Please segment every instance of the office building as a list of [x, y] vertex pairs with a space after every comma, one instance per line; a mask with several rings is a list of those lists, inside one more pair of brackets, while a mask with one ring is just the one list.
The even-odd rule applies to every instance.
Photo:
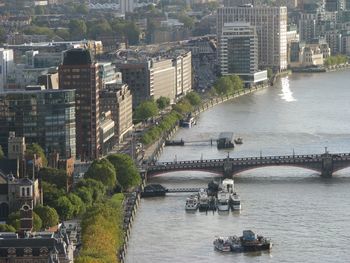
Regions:
[[4, 91], [7, 88], [8, 76], [13, 73], [14, 69], [13, 52], [13, 50], [0, 48], [0, 92]]
[[64, 53], [63, 64], [59, 66], [59, 85], [60, 89], [74, 89], [76, 96], [76, 133], [77, 155], [80, 158], [84, 160], [89, 159], [97, 159], [100, 153], [99, 118], [99, 93], [100, 89], [98, 64], [93, 61], [88, 49], [70, 49]]
[[266, 80], [267, 78], [267, 71], [258, 72], [258, 40], [255, 27], [251, 26], [249, 23], [243, 22], [236, 22], [234, 23], [225, 23], [223, 27], [221, 35], [218, 38], [220, 42], [219, 59], [220, 70], [222, 75], [235, 74], [240, 76], [244, 83], [249, 85]]
[[111, 117], [115, 124], [114, 130], [116, 142], [123, 142], [123, 136], [132, 130], [133, 126], [132, 117], [132, 96], [127, 84], [115, 83], [111, 83], [106, 85], [105, 89], [101, 90], [100, 95], [100, 108], [101, 112], [111, 111]]
[[72, 90], [62, 91], [64, 90], [27, 90], [25, 91], [7, 91], [0, 94], [0, 144], [3, 146], [4, 152], [8, 152], [8, 145], [11, 132], [15, 132], [16, 136], [21, 137], [25, 137], [26, 143], [38, 143], [44, 150], [46, 154], [57, 152], [61, 158], [66, 158], [75, 157], [76, 152], [75, 127], [75, 92]]
[[[217, 12], [217, 35], [220, 36], [222, 32], [225, 23], [242, 22], [248, 22], [250, 25], [255, 27], [258, 38], [258, 44], [259, 68], [265, 69], [269, 67], [279, 71], [283, 70], [287, 68], [287, 42], [286, 38], [287, 26], [287, 7], [274, 7], [260, 6], [256, 7], [250, 6], [244, 6], [242, 7], [227, 7], [219, 8]], [[218, 44], [220, 49], [221, 41]]]

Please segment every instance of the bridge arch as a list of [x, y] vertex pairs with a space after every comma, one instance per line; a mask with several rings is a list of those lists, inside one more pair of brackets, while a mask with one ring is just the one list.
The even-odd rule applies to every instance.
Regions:
[[222, 171], [207, 169], [202, 169], [196, 168], [198, 169], [188, 168], [182, 168], [184, 169], [168, 170], [163, 170], [148, 172], [148, 173], [147, 177], [149, 178], [156, 177], [164, 175], [172, 174], [180, 172], [193, 172], [191, 171], [198, 172], [203, 172], [207, 174], [214, 174], [214, 177], [218, 177], [223, 175], [223, 173]]

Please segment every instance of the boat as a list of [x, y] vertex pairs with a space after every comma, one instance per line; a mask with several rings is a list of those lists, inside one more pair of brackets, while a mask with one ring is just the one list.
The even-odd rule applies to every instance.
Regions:
[[268, 239], [262, 236], [257, 235], [251, 230], [244, 230], [241, 237], [234, 236], [215, 238], [213, 243], [215, 248], [220, 251], [228, 252], [228, 244], [230, 247], [230, 251], [235, 252], [248, 252], [257, 251], [270, 250], [272, 247], [272, 242]]
[[161, 196], [165, 196], [167, 189], [161, 185], [159, 184], [150, 184], [146, 186], [145, 185], [143, 192], [141, 193], [141, 197], [152, 197]]
[[226, 191], [220, 191], [218, 194], [217, 207], [218, 211], [229, 211], [229, 193]]
[[229, 197], [231, 197], [231, 206], [232, 210], [239, 210], [241, 209], [241, 205], [240, 196], [237, 194], [235, 193]]
[[195, 125], [196, 125], [196, 121], [195, 117], [193, 117], [190, 113], [187, 117], [181, 120], [180, 121], [180, 127], [190, 128]]
[[241, 137], [237, 137], [239, 138], [234, 139], [234, 143], [237, 144], [243, 144], [243, 139]]
[[223, 132], [219, 134], [219, 138], [217, 140], [217, 148], [220, 149], [234, 148], [233, 132]]
[[199, 200], [199, 209], [202, 210], [207, 210], [209, 207], [209, 200], [208, 195], [206, 189], [202, 189], [204, 188], [200, 189], [199, 194], [198, 192]]
[[208, 183], [208, 188], [207, 192], [208, 196], [217, 196], [217, 194], [219, 190], [219, 184], [217, 182], [213, 181], [212, 181]]
[[197, 209], [199, 205], [198, 199], [198, 195], [192, 195], [186, 199], [185, 209], [188, 211], [193, 211], [197, 210]]
[[231, 242], [230, 237], [217, 237], [213, 242], [214, 248], [219, 251], [222, 252], [231, 252], [231, 248], [232, 240]]
[[234, 180], [232, 179], [224, 179], [222, 182], [222, 187], [221, 185], [222, 190], [227, 192], [230, 193], [234, 193]]

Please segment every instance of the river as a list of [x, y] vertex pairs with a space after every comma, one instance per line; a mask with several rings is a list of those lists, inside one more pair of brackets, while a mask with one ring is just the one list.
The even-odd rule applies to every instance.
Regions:
[[[187, 194], [170, 194], [163, 198], [154, 198], [142, 199], [131, 233], [126, 262], [280, 262], [350, 262], [350, 252], [347, 248], [350, 240], [350, 169], [339, 171], [330, 179], [320, 178], [318, 174], [309, 170], [292, 167], [267, 167], [244, 172], [234, 177], [236, 190], [241, 196], [242, 212], [225, 214], [211, 213], [186, 213], [184, 207]], [[243, 139], [243, 144], [230, 151], [218, 151], [215, 146], [204, 144], [180, 147], [166, 147], [159, 161], [184, 160], [210, 158], [250, 156], [288, 154], [322, 153], [326, 147], [331, 152], [350, 152], [350, 106], [349, 70], [322, 74], [297, 74], [283, 78], [273, 87], [221, 104], [201, 114], [195, 127], [188, 129], [180, 129], [174, 138], [189, 141], [216, 138], [221, 131], [232, 131]], [[244, 229], [252, 229], [257, 233], [271, 238], [274, 245], [270, 252], [235, 254], [224, 254], [214, 250], [212, 243], [214, 236], [240, 235]], [[208, 182], [217, 175], [201, 172], [190, 171], [171, 173], [160, 175], [149, 181], [169, 187], [206, 187]]]

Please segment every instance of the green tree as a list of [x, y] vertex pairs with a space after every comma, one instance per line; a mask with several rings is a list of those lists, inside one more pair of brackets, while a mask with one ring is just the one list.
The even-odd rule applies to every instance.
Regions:
[[89, 10], [87, 5], [83, 3], [82, 3], [78, 5], [77, 5], [74, 7], [75, 11], [75, 13], [82, 14], [84, 15], [88, 14]]
[[78, 216], [84, 213], [86, 209], [86, 207], [85, 205], [79, 196], [73, 193], [69, 193], [68, 196], [69, 200], [70, 200], [74, 207], [74, 211], [73, 214], [74, 216]]
[[[20, 212], [18, 211], [19, 212], [14, 212], [9, 215], [7, 220], [7, 224], [11, 226], [17, 230], [18, 231], [20, 227]], [[32, 215], [33, 217], [33, 231], [37, 231], [41, 230], [42, 226], [42, 221], [40, 217], [33, 211]]]
[[269, 80], [273, 75], [273, 72], [271, 68], [267, 68], [267, 76]]
[[55, 204], [57, 199], [62, 196], [64, 196], [66, 192], [64, 191], [66, 190], [57, 188], [57, 186], [44, 181], [42, 182], [43, 194], [44, 203], [49, 206], [54, 207]]
[[4, 28], [0, 27], [0, 43], [4, 43], [6, 42], [7, 34]]
[[177, 112], [182, 115], [186, 114], [192, 111], [193, 107], [192, 106], [189, 102], [188, 100], [183, 100], [177, 103], [178, 104], [173, 105], [173, 110]]
[[106, 34], [111, 34], [112, 30], [111, 26], [110, 25], [106, 19], [102, 19], [100, 20], [94, 20], [89, 23], [88, 24], [87, 29], [88, 27], [88, 35], [89, 37], [94, 39], [98, 38], [98, 36]]
[[57, 199], [57, 200], [54, 207], [58, 213], [60, 218], [64, 220], [68, 220], [72, 218], [74, 214], [75, 209], [73, 204], [71, 202], [67, 196], [62, 196]]
[[106, 193], [106, 191], [107, 187], [100, 181], [89, 178], [87, 179], [83, 179], [79, 181], [76, 185], [75, 189], [77, 190], [83, 187], [84, 187], [90, 191], [92, 195], [92, 198], [94, 202], [98, 202], [103, 198]]
[[137, 27], [135, 23], [131, 22], [127, 24], [124, 29], [124, 33], [128, 40], [128, 43], [131, 45], [137, 45], [139, 42], [140, 31], [138, 27]]
[[65, 40], [69, 40], [70, 38], [70, 34], [68, 29], [62, 28], [61, 29], [57, 29], [55, 32], [55, 34]]
[[59, 217], [57, 211], [53, 208], [49, 206], [45, 206], [39, 205], [34, 208], [35, 213], [41, 218], [42, 222], [42, 227], [46, 229], [46, 228], [58, 225], [59, 221]]
[[225, 95], [229, 95], [233, 93], [233, 86], [229, 77], [225, 76], [220, 78], [215, 82], [214, 88], [217, 94], [221, 96]]
[[38, 173], [38, 177], [42, 179], [43, 181], [56, 185], [58, 189], [64, 189], [66, 192], [67, 188], [67, 184], [68, 178], [66, 171], [59, 169], [47, 167], [40, 169], [40, 171]]
[[135, 120], [140, 121], [145, 121], [150, 118], [156, 116], [158, 112], [158, 108], [156, 103], [152, 100], [148, 100], [143, 102], [136, 108], [134, 116]]
[[80, 197], [80, 198], [84, 203], [87, 207], [91, 206], [93, 202], [93, 190], [88, 188], [84, 186], [77, 188], [74, 192], [76, 195]]
[[231, 82], [233, 89], [234, 93], [235, 92], [239, 91], [243, 89], [243, 83], [239, 76], [235, 75], [230, 75], [229, 78]]
[[0, 232], [16, 232], [16, 230], [13, 226], [6, 224], [0, 224]]
[[199, 95], [195, 92], [193, 91], [189, 93], [186, 96], [186, 98], [192, 106], [197, 106], [201, 103], [201, 99]]
[[45, 26], [37, 26], [34, 25], [30, 26], [24, 30], [24, 33], [29, 34], [33, 34], [46, 35], [52, 38], [53, 36], [54, 38], [55, 34], [53, 30]]
[[32, 144], [26, 146], [26, 152], [25, 154], [27, 158], [32, 158], [34, 157], [34, 153], [37, 157], [40, 157], [42, 161], [42, 163], [44, 167], [47, 166], [47, 160], [44, 151], [40, 145], [36, 143], [32, 143]]
[[77, 19], [73, 19], [72, 21], [71, 19], [68, 26], [71, 37], [75, 39], [79, 39], [79, 40], [85, 37], [86, 37], [87, 32], [87, 28], [86, 23], [82, 20]]
[[0, 160], [4, 158], [5, 157], [4, 153], [2, 149], [2, 147], [0, 144]]
[[156, 100], [157, 106], [160, 110], [162, 110], [166, 108], [166, 107], [170, 105], [170, 99], [166, 97], [160, 96], [162, 97], [160, 97]]
[[139, 173], [133, 161], [129, 155], [123, 154], [112, 154], [114, 155], [109, 155], [107, 158], [113, 165], [117, 173], [117, 175], [118, 181], [124, 191], [131, 187], [138, 186], [141, 182], [141, 178]]
[[115, 187], [117, 181], [116, 172], [113, 165], [106, 159], [103, 159], [99, 160], [95, 160], [90, 166], [84, 177], [86, 178], [90, 178], [102, 182], [107, 188], [111, 189]]

